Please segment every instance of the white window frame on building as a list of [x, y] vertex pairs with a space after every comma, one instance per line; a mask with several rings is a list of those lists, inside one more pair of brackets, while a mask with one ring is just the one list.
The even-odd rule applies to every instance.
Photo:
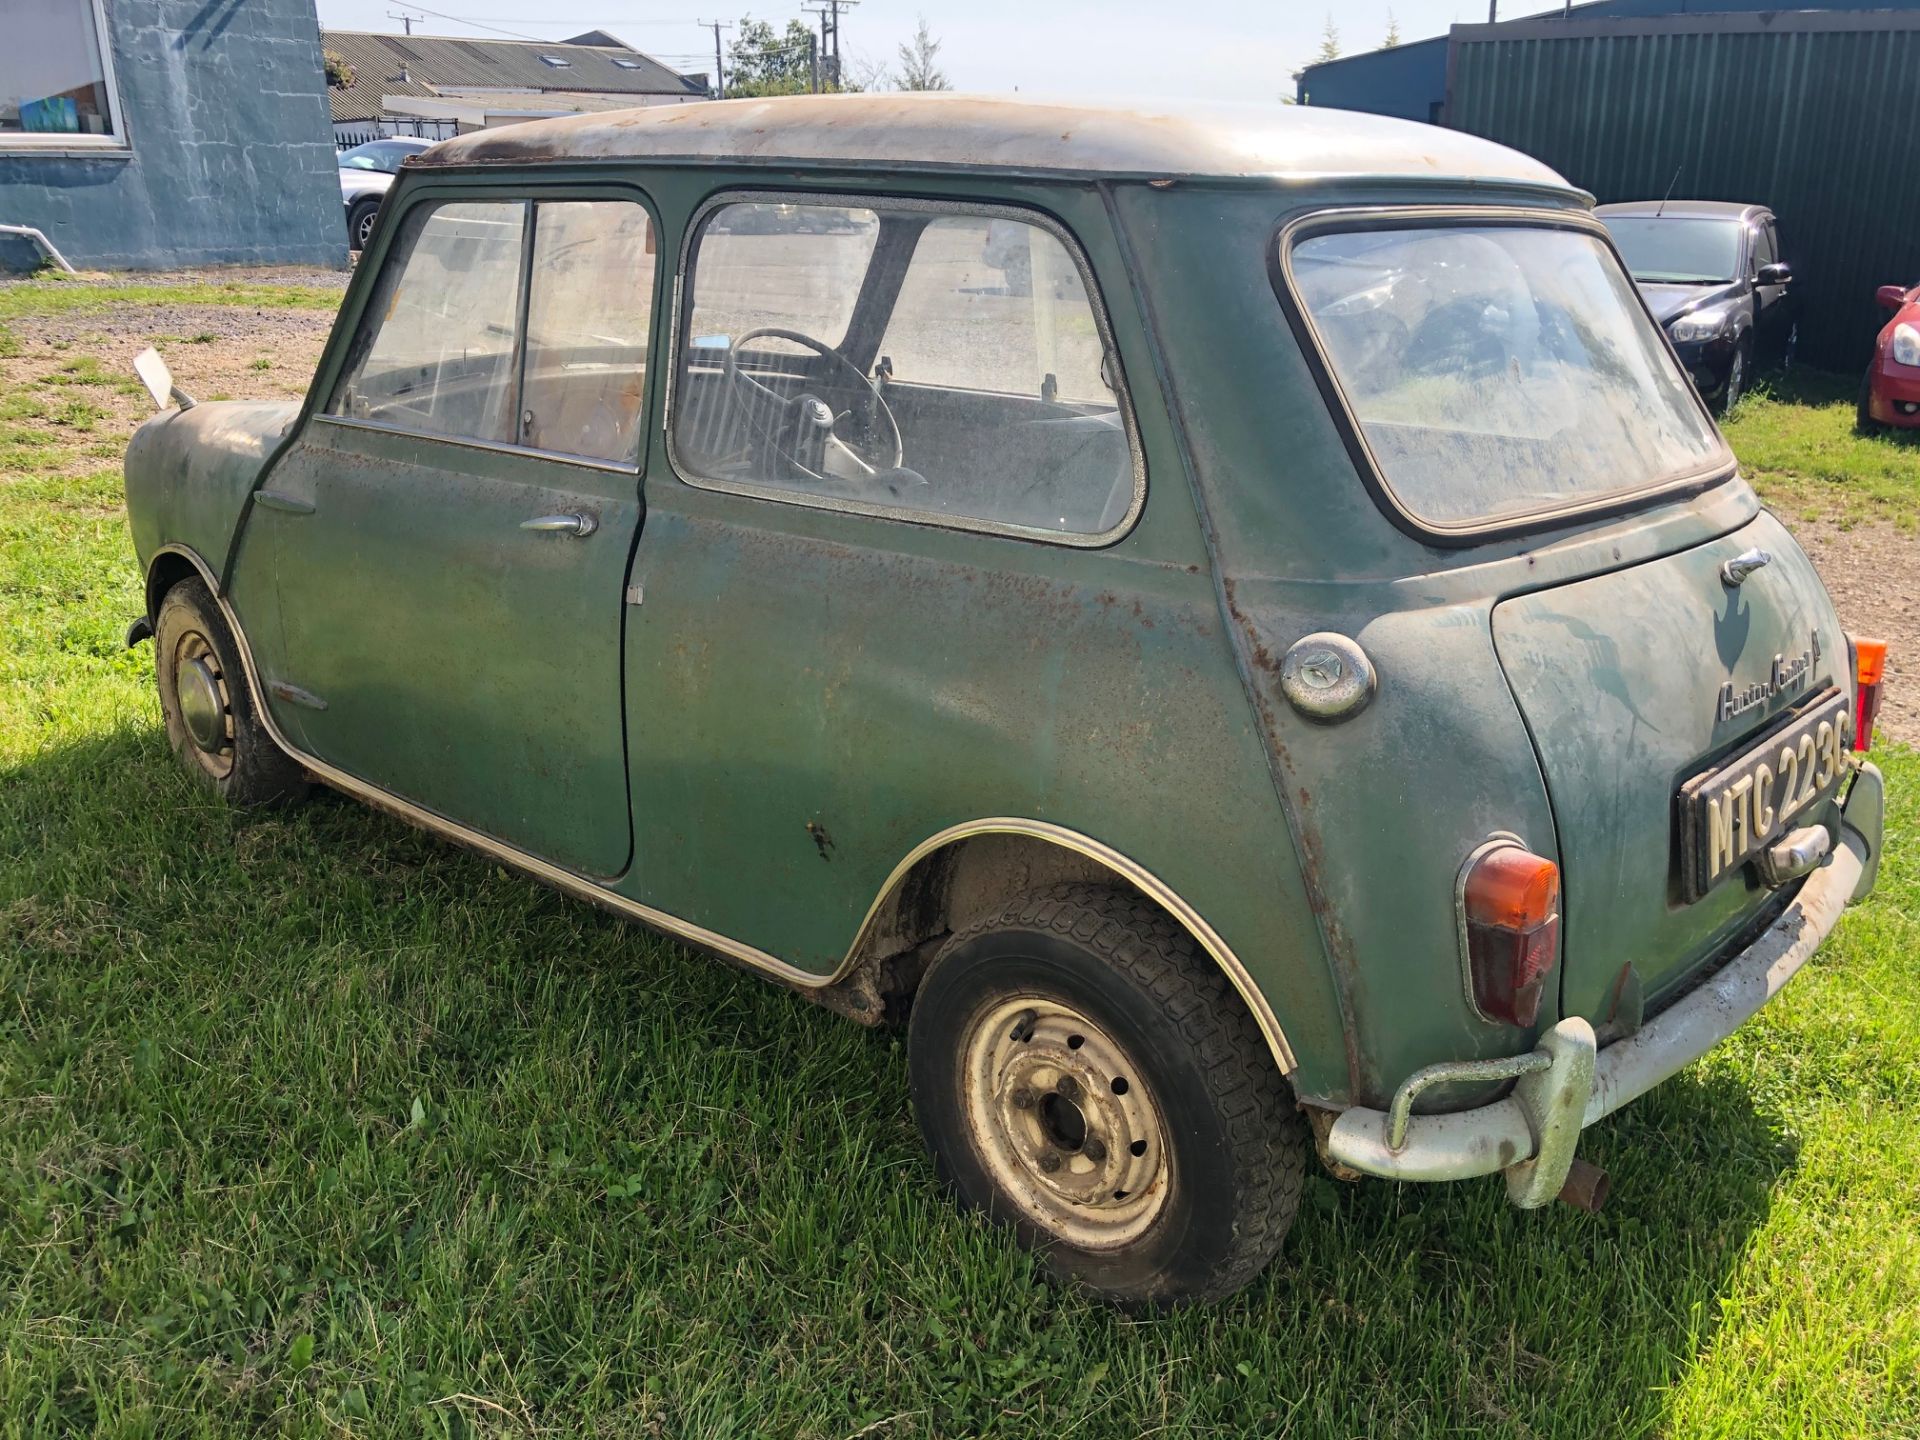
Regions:
[[95, 57], [100, 70], [99, 85], [106, 101], [105, 132], [0, 130], [0, 153], [71, 155], [77, 153], [125, 153], [129, 148], [125, 115], [116, 75], [104, 0], [81, 0], [82, 14], [90, 14]]

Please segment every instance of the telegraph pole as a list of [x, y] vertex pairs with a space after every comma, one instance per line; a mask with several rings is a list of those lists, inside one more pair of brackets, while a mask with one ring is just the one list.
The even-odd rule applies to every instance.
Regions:
[[705, 28], [711, 28], [714, 33], [715, 75], [715, 86], [714, 95], [716, 99], [725, 99], [725, 76], [722, 55], [721, 33], [723, 29], [730, 30], [733, 26], [732, 22], [708, 22], [703, 20], [695, 22]]
[[411, 25], [416, 18], [421, 18], [409, 14], [398, 12], [387, 12], [387, 18], [402, 20], [406, 36], [411, 37]]
[[828, 83], [837, 89], [843, 76], [840, 40], [840, 18], [842, 10], [851, 10], [861, 0], [821, 0], [821, 4], [802, 6], [806, 11], [820, 15], [820, 45], [825, 56], [823, 63]]

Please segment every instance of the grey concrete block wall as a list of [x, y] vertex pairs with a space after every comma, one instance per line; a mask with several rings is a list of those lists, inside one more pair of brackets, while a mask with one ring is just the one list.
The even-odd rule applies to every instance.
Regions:
[[[0, 149], [0, 223], [36, 225], [79, 268], [129, 269], [226, 264], [346, 265], [346, 233], [314, 0], [104, 0], [128, 151], [110, 154], [53, 157]], [[0, 267], [31, 268], [39, 258], [23, 241], [0, 248]]]

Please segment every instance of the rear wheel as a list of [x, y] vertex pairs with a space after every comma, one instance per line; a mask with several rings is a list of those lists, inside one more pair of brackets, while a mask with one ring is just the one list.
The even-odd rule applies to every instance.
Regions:
[[275, 744], [258, 720], [234, 639], [205, 584], [196, 578], [172, 586], [161, 602], [155, 626], [155, 670], [165, 727], [172, 749], [190, 774], [230, 803], [242, 806], [286, 804], [303, 799], [309, 787], [303, 769]]
[[1127, 1306], [1155, 1306], [1222, 1297], [1247, 1284], [1275, 1255], [1297, 1208], [1307, 1155], [1307, 1131], [1261, 1034], [1230, 984], [1167, 914], [1131, 892], [1068, 884], [1024, 895], [1000, 914], [953, 937], [938, 955], [913, 1003], [908, 1061], [920, 1127], [942, 1173], [964, 1202], [1007, 1224], [1058, 1273]]

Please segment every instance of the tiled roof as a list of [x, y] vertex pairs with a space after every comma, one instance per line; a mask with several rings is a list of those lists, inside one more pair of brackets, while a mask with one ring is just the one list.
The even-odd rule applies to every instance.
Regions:
[[[328, 30], [322, 32], [323, 49], [340, 56], [355, 74], [353, 86], [327, 89], [334, 121], [370, 120], [380, 115], [382, 95], [433, 96], [443, 86], [508, 91], [670, 95], [703, 94], [704, 85], [627, 46], [411, 36]], [[613, 39], [596, 31], [589, 39]], [[554, 65], [542, 56], [567, 62]]]

